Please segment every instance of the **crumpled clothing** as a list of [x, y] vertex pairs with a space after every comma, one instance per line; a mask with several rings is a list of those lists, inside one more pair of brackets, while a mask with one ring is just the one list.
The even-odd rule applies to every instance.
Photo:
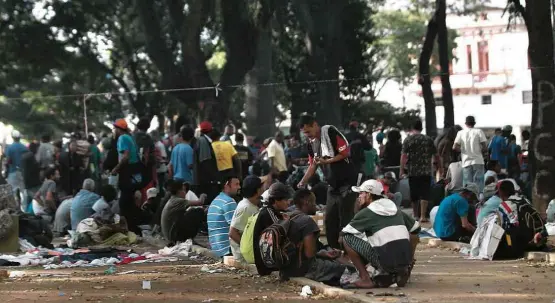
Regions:
[[135, 258], [130, 257], [126, 257], [124, 258], [119, 262], [115, 264], [119, 265], [123, 265], [133, 263], [136, 261], [141, 261], [146, 260], [146, 257], [144, 256], [139, 256]]
[[132, 232], [128, 232], [126, 235], [121, 233], [116, 233], [100, 243], [100, 245], [105, 246], [121, 246], [133, 244], [137, 242], [138, 238], [136, 234]]
[[193, 246], [192, 239], [191, 241], [190, 239], [186, 241], [181, 243], [177, 243], [176, 245], [170, 248], [171, 247], [166, 247], [158, 251], [159, 255], [171, 256], [176, 255], [189, 256], [189, 254], [192, 250], [192, 244]]
[[98, 225], [94, 219], [92, 218], [88, 218], [83, 220], [77, 225], [76, 229], [76, 233], [84, 234], [88, 234], [93, 241], [97, 243], [102, 242], [102, 240], [100, 236], [100, 230]]

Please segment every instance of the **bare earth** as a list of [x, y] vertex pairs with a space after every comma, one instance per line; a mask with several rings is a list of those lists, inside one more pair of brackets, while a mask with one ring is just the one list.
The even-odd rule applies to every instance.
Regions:
[[[92, 302], [223, 302], [261, 301], [272, 302], [306, 302], [299, 295], [301, 287], [292, 283], [279, 283], [276, 277], [258, 277], [241, 270], [225, 268], [220, 265], [209, 264], [209, 269], [218, 271], [214, 273], [200, 271], [204, 263], [214, 263], [204, 259], [158, 264], [143, 264], [119, 266], [115, 275], [104, 275], [105, 268], [53, 270], [10, 268], [7, 270], [22, 270], [26, 275], [21, 278], [0, 280], [0, 299], [2, 303], [11, 302]], [[484, 302], [491, 303], [552, 302], [555, 298], [555, 291], [553, 281], [555, 277], [555, 268], [544, 264], [529, 264], [523, 261], [511, 261], [495, 262], [464, 260], [458, 253], [449, 250], [422, 246], [417, 255], [417, 262], [410, 284], [402, 289], [391, 288], [357, 292], [377, 302]], [[316, 295], [311, 299], [323, 302], [346, 302]], [[151, 281], [152, 290], [142, 290], [142, 281]], [[136, 272], [121, 275], [116, 274], [131, 270]]]

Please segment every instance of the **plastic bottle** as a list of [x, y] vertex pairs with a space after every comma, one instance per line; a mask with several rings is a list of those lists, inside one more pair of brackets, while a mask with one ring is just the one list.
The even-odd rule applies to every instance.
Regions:
[[107, 269], [106, 269], [104, 273], [107, 275], [113, 275], [116, 271], [116, 267], [112, 266], [111, 266]]

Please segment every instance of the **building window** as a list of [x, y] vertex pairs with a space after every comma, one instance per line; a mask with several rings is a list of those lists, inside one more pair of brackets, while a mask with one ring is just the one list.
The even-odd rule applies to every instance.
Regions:
[[522, 100], [523, 104], [531, 104], [533, 98], [532, 91], [522, 91]]
[[492, 103], [492, 96], [490, 95], [485, 95], [481, 96], [481, 104], [484, 105], [491, 105]]
[[443, 106], [443, 101], [442, 97], [434, 97], [434, 101], [436, 106]]
[[467, 69], [468, 73], [472, 74], [472, 50], [471, 45], [467, 45], [466, 47], [467, 59]]
[[488, 42], [486, 41], [482, 41], [478, 42], [478, 54], [479, 72], [482, 73], [487, 73], [489, 70], [489, 57]]

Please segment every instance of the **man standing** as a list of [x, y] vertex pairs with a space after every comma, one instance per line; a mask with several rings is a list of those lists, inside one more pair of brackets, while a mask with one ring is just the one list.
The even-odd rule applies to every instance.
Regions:
[[[409, 181], [410, 192], [413, 209], [413, 215], [415, 219], [421, 218], [421, 222], [428, 222], [427, 215], [428, 202], [430, 198], [431, 187], [433, 175], [432, 168], [432, 160], [436, 162], [439, 169], [440, 175], [443, 175], [443, 170], [437, 150], [433, 141], [430, 137], [421, 133], [423, 128], [421, 121], [417, 121], [413, 126], [412, 134], [403, 141], [402, 152], [400, 162], [400, 174], [404, 176], [404, 169], [407, 168]], [[420, 205], [420, 217], [418, 214], [418, 208]]]
[[54, 165], [55, 157], [55, 147], [50, 143], [51, 139], [50, 135], [42, 135], [40, 146], [39, 144], [38, 150], [35, 156], [38, 163], [40, 167], [41, 171], [44, 171], [45, 169]]
[[333, 248], [340, 248], [338, 240], [341, 229], [348, 224], [354, 215], [354, 204], [357, 196], [350, 192], [350, 187], [356, 183], [356, 173], [353, 165], [349, 157], [349, 146], [345, 137], [333, 126], [328, 125], [320, 127], [313, 116], [303, 114], [300, 118], [300, 127], [304, 134], [310, 141], [308, 145], [309, 161], [309, 167], [299, 184], [298, 187], [303, 187], [314, 174], [318, 168], [322, 169], [329, 185], [327, 197], [325, 225], [328, 244]]
[[484, 188], [484, 164], [483, 153], [486, 152], [487, 148], [486, 144], [487, 140], [482, 130], [474, 128], [476, 123], [474, 116], [467, 116], [465, 125], [468, 127], [458, 132], [454, 142], [453, 149], [461, 152], [463, 172], [463, 186], [472, 183], [478, 185], [480, 194], [482, 193]]
[[114, 124], [115, 137], [117, 140], [117, 150], [119, 157], [119, 162], [112, 171], [112, 175], [118, 175], [118, 186], [121, 192], [119, 202], [120, 210], [120, 214], [125, 217], [128, 223], [129, 230], [139, 234], [140, 230], [138, 227], [140, 219], [140, 209], [135, 203], [135, 191], [139, 190], [143, 187], [142, 176], [142, 166], [139, 160], [138, 148], [133, 138], [129, 133], [129, 129], [127, 123], [124, 119], [117, 119]]
[[21, 138], [21, 135], [19, 131], [14, 130], [12, 133], [12, 137], [14, 142], [6, 148], [7, 166], [7, 181], [12, 187], [13, 192], [16, 196], [19, 203], [22, 199], [21, 198], [24, 188], [24, 183], [23, 176], [21, 170], [21, 157], [29, 150], [20, 142]]
[[221, 178], [225, 178], [231, 176], [241, 176], [241, 163], [237, 152], [230, 141], [220, 141], [220, 134], [217, 130], [213, 130], [210, 136], [212, 140], [212, 146], [214, 153], [216, 157], [217, 165]]
[[266, 149], [270, 166], [275, 174], [279, 173], [283, 171], [287, 171], [287, 164], [284, 150], [283, 145], [283, 133], [278, 131], [275, 135], [274, 139], [271, 142]]
[[348, 140], [350, 147], [350, 156], [356, 171], [358, 175], [363, 172], [363, 166], [365, 162], [365, 151], [372, 148], [369, 143], [365, 136], [358, 131], [358, 127], [359, 125], [357, 121], [352, 121], [349, 125], [349, 133], [345, 136]]
[[241, 173], [242, 171], [241, 179], [244, 180], [248, 176], [249, 172], [249, 167], [253, 164], [254, 156], [249, 147], [244, 146], [244, 135], [240, 133], [235, 133], [236, 144], [234, 147], [238, 155], [238, 157], [241, 162]]
[[237, 206], [237, 204], [233, 198], [238, 192], [241, 187], [239, 179], [236, 177], [228, 177], [224, 182], [221, 193], [212, 201], [208, 210], [207, 218], [209, 239], [212, 252], [219, 257], [231, 255], [229, 232], [233, 216]]
[[207, 194], [207, 201], [211, 201], [218, 195], [220, 178], [219, 170], [218, 170], [216, 157], [212, 145], [212, 140], [209, 135], [212, 133], [213, 129], [211, 123], [207, 121], [202, 121], [199, 126], [201, 134], [195, 145], [195, 167], [192, 169], [195, 174], [194, 184], [198, 185], [196, 192]]
[[194, 153], [193, 149], [190, 144], [191, 141], [194, 136], [194, 130], [190, 128], [183, 128], [180, 135], [182, 139], [180, 143], [175, 146], [172, 152], [169, 166], [169, 170], [170, 178], [177, 182], [182, 184], [186, 182], [192, 185], [193, 179], [193, 165]]

